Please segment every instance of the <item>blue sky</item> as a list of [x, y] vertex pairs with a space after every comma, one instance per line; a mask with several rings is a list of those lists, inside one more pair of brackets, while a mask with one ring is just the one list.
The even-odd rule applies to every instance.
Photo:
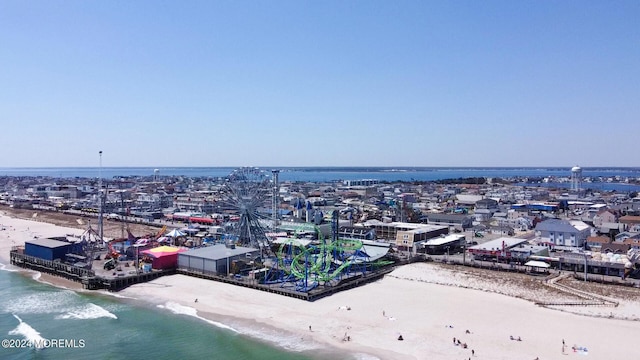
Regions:
[[97, 166], [102, 149], [104, 166], [569, 166], [640, 166], [640, 1], [112, 1], [40, 1], [6, 0], [0, 2], [0, 129], [3, 142], [0, 167], [39, 166]]

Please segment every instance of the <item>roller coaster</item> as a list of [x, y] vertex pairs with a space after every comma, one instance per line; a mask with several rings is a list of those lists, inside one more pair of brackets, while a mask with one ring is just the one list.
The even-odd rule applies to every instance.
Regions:
[[[319, 286], [332, 286], [357, 275], [363, 275], [380, 267], [394, 263], [383, 259], [386, 251], [370, 255], [367, 250], [362, 240], [352, 239], [338, 239], [334, 230], [334, 240], [325, 239], [318, 227], [314, 225], [307, 224], [299, 229], [307, 233], [311, 227], [319, 237], [314, 241], [306, 239], [288, 238], [273, 245], [275, 254], [272, 265], [263, 282], [267, 284], [280, 284], [284, 287], [294, 288], [296, 291], [307, 292]], [[337, 211], [333, 215], [334, 229], [337, 224]]]
[[[232, 233], [228, 235], [230, 240], [239, 245], [260, 249], [267, 270], [261, 283], [270, 285], [279, 284], [284, 288], [293, 289], [300, 292], [307, 292], [319, 286], [331, 287], [358, 275], [362, 275], [394, 262], [383, 259], [389, 249], [387, 244], [373, 244], [367, 240], [347, 239], [339, 239], [337, 230], [340, 211], [336, 210], [331, 214], [332, 234], [331, 239], [326, 239], [318, 227], [311, 223], [300, 223], [294, 233], [293, 237], [274, 241], [265, 234], [263, 226], [268, 223], [272, 228], [273, 232], [277, 233], [276, 224], [269, 221], [269, 217], [259, 211], [266, 207], [268, 195], [274, 196], [270, 180], [265, 172], [257, 168], [244, 167], [234, 170], [226, 179], [222, 192], [222, 202], [226, 207], [235, 211], [239, 219], [234, 225]], [[316, 222], [320, 224], [323, 220], [321, 214]], [[304, 238], [313, 233], [314, 240]]]

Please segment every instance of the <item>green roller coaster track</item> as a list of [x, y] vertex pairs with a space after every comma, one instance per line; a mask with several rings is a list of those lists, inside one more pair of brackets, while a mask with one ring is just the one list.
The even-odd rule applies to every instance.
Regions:
[[[339, 239], [336, 241], [326, 241], [317, 226], [306, 226], [304, 230], [308, 230], [312, 228], [319, 236], [320, 244], [317, 246], [306, 247], [299, 241], [293, 238], [287, 240], [280, 245], [277, 254], [278, 266], [288, 275], [292, 275], [297, 280], [312, 280], [327, 283], [341, 276], [354, 264], [363, 264], [354, 259], [355, 255], [362, 249], [363, 244], [360, 240], [346, 239]], [[379, 260], [375, 262], [366, 264], [376, 267], [387, 265], [393, 263], [391, 261]], [[334, 258], [334, 255], [342, 257], [339, 259]], [[286, 264], [287, 260], [291, 260], [289, 264]], [[334, 264], [339, 266], [335, 267]]]

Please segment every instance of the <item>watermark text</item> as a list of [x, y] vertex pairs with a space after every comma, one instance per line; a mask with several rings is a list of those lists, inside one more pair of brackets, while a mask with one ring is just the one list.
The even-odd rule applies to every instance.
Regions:
[[29, 339], [2, 339], [1, 343], [3, 349], [35, 348], [37, 349], [54, 348], [83, 348], [87, 345], [84, 339], [46, 339], [42, 338], [33, 340]]

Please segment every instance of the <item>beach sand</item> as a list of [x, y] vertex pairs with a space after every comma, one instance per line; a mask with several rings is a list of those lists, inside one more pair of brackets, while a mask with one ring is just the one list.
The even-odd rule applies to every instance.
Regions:
[[[458, 268], [425, 263], [417, 263], [400, 267], [378, 281], [315, 301], [309, 302], [251, 289], [180, 275], [166, 276], [147, 283], [131, 286], [118, 294], [168, 308], [195, 309], [199, 317], [238, 328], [243, 333], [260, 338], [287, 337], [302, 344], [318, 344], [325, 348], [337, 348], [357, 358], [402, 359], [536, 359], [558, 359], [581, 357], [584, 353], [572, 351], [572, 346], [588, 348], [588, 358], [595, 359], [628, 358], [635, 340], [640, 334], [640, 321], [620, 320], [615, 317], [633, 318], [640, 314], [640, 304], [633, 298], [624, 300], [624, 307], [583, 307], [588, 316], [536, 306], [530, 299], [561, 298], [565, 295], [521, 281], [506, 274], [496, 273], [492, 276], [475, 275]], [[10, 246], [36, 236], [60, 236], [75, 230], [1, 216], [0, 221], [5, 230], [0, 231], [0, 262], [7, 264]], [[453, 343], [453, 337], [468, 345], [466, 349]], [[520, 337], [522, 341], [510, 340], [510, 336]], [[613, 319], [602, 315], [608, 313], [615, 314]], [[562, 354], [564, 339], [566, 356]]]

